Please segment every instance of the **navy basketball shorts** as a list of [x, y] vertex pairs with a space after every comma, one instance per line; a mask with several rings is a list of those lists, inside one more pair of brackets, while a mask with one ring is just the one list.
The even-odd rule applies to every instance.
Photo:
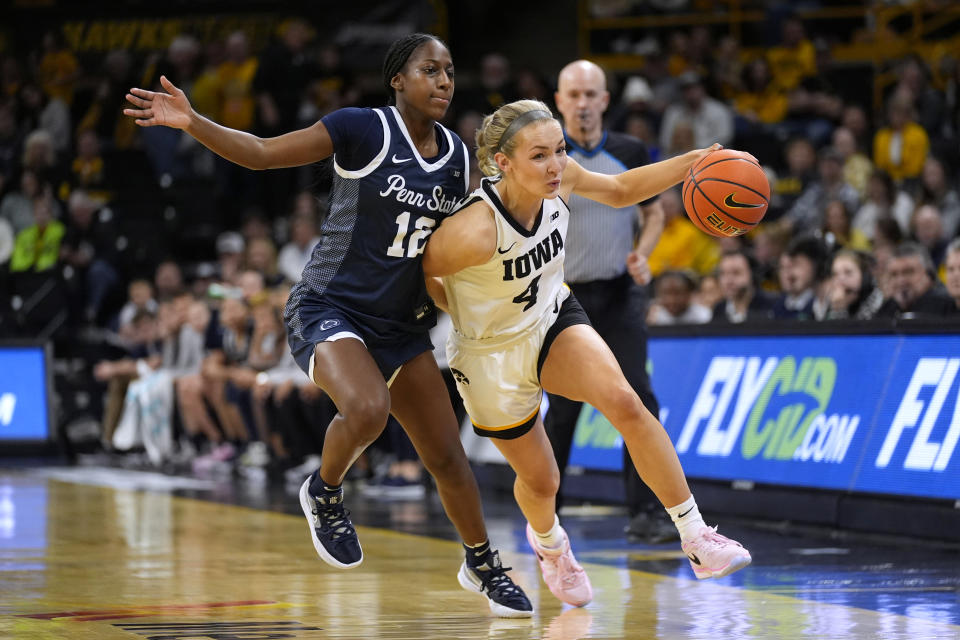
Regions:
[[[355, 339], [363, 343], [379, 368], [389, 386], [393, 381], [403, 365], [425, 351], [431, 351], [433, 346], [428, 333], [410, 333], [395, 340], [385, 340], [347, 312], [319, 298], [305, 298], [293, 311], [292, 316], [288, 321], [288, 341], [294, 358], [299, 366], [316, 385], [313, 377], [314, 351], [317, 344], [345, 339]], [[292, 331], [293, 319], [297, 319], [298, 331]]]

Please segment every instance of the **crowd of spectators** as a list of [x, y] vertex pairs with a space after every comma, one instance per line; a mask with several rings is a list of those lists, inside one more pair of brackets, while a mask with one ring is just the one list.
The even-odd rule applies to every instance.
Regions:
[[[113, 50], [95, 65], [84, 65], [53, 31], [36, 51], [2, 53], [0, 69], [0, 297], [3, 334], [53, 339], [58, 348], [82, 339], [102, 345], [88, 367], [104, 398], [99, 439], [108, 450], [141, 450], [154, 466], [172, 465], [203, 473], [234, 467], [259, 478], [274, 470], [297, 483], [316, 466], [324, 429], [336, 408], [296, 366], [287, 349], [281, 313], [288, 293], [319, 239], [326, 197], [324, 168], [253, 173], [221, 160], [178, 131], [163, 128], [137, 129], [121, 112], [129, 86], [156, 86], [162, 73], [187, 92], [197, 110], [226, 125], [265, 136], [296, 129], [341, 106], [383, 103], [364, 96], [363, 84], [343, 62], [336, 45], [317, 42], [309, 23], [290, 19], [267, 48], [253, 52], [243, 31], [204, 45], [188, 33], [175, 37], [164, 51], [139, 59], [126, 50]], [[765, 221], [746, 237], [715, 239], [700, 232], [686, 219], [677, 190], [661, 195], [666, 227], [651, 259], [651, 325], [956, 316], [960, 311], [960, 199], [957, 188], [960, 123], [960, 65], [953, 58], [932, 69], [916, 55], [899, 60], [882, 111], [832, 83], [842, 77], [823, 42], [807, 34], [801, 20], [784, 19], [780, 44], [750, 58], [730, 36], [717, 37], [705, 28], [679, 29], [634, 72], [610, 79], [613, 96], [607, 126], [644, 139], [655, 161], [716, 142], [756, 154], [770, 177], [771, 201]], [[536, 69], [512, 69], [510, 59], [493, 52], [458, 76], [458, 92], [448, 122], [469, 144], [484, 114], [513, 99], [530, 96], [552, 103], [552, 80]], [[129, 181], [131, 163], [140, 163], [154, 189], [191, 185], [213, 230], [199, 249], [155, 235], [139, 207], [151, 204]], [[379, 470], [377, 489], [415, 495], [423, 490], [417, 456], [395, 422], [384, 433], [385, 462], [369, 461], [367, 474]], [[134, 220], [149, 230], [138, 242]], [[165, 217], [162, 207], [146, 216]], [[443, 325], [434, 342], [443, 344]]]
[[850, 92], [850, 71], [832, 59], [826, 39], [808, 34], [802, 20], [788, 15], [782, 21], [780, 42], [754, 55], [741, 53], [740, 44], [728, 36], [715, 40], [704, 26], [674, 32], [663, 51], [652, 50], [643, 67], [622, 79], [620, 98], [609, 124], [645, 140], [654, 159], [664, 159], [715, 142], [751, 152], [760, 159], [771, 184], [770, 206], [762, 224], [745, 237], [712, 239], [698, 232], [684, 215], [679, 194], [670, 191], [661, 197], [667, 220], [663, 236], [650, 258], [654, 300], [647, 320], [652, 324], [725, 323], [802, 320], [939, 317], [960, 316], [960, 281], [953, 274], [960, 266], [958, 174], [960, 167], [960, 62], [946, 55], [932, 66], [913, 53], [890, 64], [891, 78], [880, 109], [872, 109], [872, 92]]

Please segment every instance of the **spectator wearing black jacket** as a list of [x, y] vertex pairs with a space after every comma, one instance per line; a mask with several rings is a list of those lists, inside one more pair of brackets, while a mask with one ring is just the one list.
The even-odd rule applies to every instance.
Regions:
[[953, 314], [960, 314], [960, 238], [955, 238], [948, 246], [946, 252], [945, 268], [946, 274], [946, 287], [948, 292], [954, 303]]
[[743, 249], [725, 253], [718, 264], [718, 281], [723, 298], [713, 307], [712, 323], [739, 323], [750, 320], [766, 320], [771, 317], [773, 302], [770, 296], [759, 288], [755, 259]]
[[889, 296], [876, 314], [880, 317], [899, 317], [903, 318], [941, 316], [952, 314], [956, 306], [937, 281], [935, 268], [928, 252], [922, 245], [912, 242], [904, 242], [896, 247], [886, 269]]
[[94, 321], [100, 316], [107, 298], [119, 284], [120, 278], [115, 266], [117, 233], [111, 209], [105, 207], [101, 208], [85, 191], [77, 190], [72, 193], [68, 201], [69, 218], [61, 249], [61, 258], [76, 271], [76, 286], [74, 290], [82, 301], [83, 317], [85, 321]]
[[778, 275], [782, 292], [773, 304], [772, 316], [777, 319], [808, 320], [823, 318], [827, 309], [818, 296], [819, 286], [822, 280], [827, 251], [823, 242], [817, 237], [809, 235], [794, 238], [780, 257]]

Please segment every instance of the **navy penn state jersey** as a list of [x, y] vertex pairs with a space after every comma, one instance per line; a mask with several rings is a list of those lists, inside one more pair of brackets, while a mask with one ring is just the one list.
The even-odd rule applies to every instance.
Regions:
[[314, 248], [300, 282], [291, 291], [285, 315], [290, 330], [300, 338], [302, 326], [299, 310], [304, 298], [319, 298], [348, 314], [369, 332], [364, 338], [384, 343], [413, 333], [426, 333], [436, 323], [436, 313], [425, 287], [421, 261], [427, 238], [443, 219], [459, 207], [468, 190], [468, 149], [455, 133], [439, 124], [435, 124], [439, 153], [435, 158], [421, 158], [396, 108], [344, 108], [322, 118], [333, 142], [335, 172], [330, 195], [330, 211], [324, 222], [319, 243]]

